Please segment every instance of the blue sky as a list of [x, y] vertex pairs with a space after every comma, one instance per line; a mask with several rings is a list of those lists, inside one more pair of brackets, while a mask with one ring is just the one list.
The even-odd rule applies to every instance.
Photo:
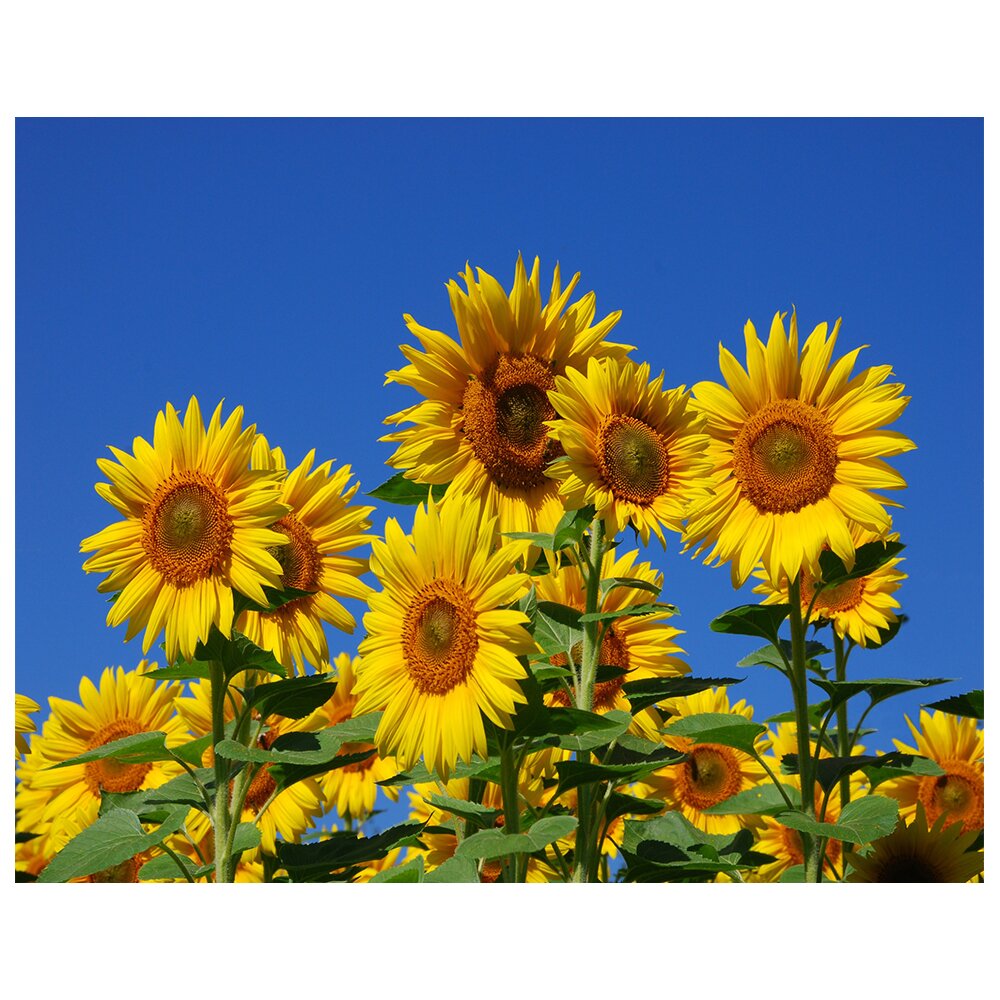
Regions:
[[[774, 311], [798, 307], [800, 330], [844, 316], [838, 354], [865, 343], [861, 364], [890, 363], [914, 400], [897, 425], [919, 448], [893, 462], [910, 483], [894, 522], [907, 546], [902, 603], [911, 620], [887, 650], [853, 656], [853, 676], [956, 676], [956, 683], [891, 702], [870, 717], [882, 732], [867, 745], [887, 749], [922, 703], [983, 684], [983, 129], [981, 120], [20, 120], [16, 132], [16, 689], [44, 704], [49, 695], [76, 698], [80, 675], [138, 663], [142, 648], [105, 626], [106, 600], [82, 569], [78, 543], [116, 518], [94, 491], [97, 458], [151, 433], [156, 410], [196, 394], [207, 411], [224, 397], [297, 462], [308, 449], [353, 467], [366, 491], [385, 480], [391, 445], [378, 443], [383, 417], [417, 400], [403, 387], [383, 387], [384, 373], [400, 365], [404, 310], [428, 326], [455, 333], [444, 284], [470, 261], [510, 285], [516, 253], [581, 274], [580, 290], [595, 290], [599, 316], [619, 307], [625, 313], [614, 333], [673, 385], [718, 379], [718, 342], [742, 356], [742, 325], [748, 317], [766, 331]], [[711, 617], [754, 596], [731, 591], [728, 568], [710, 569], [684, 555], [673, 538], [665, 554], [655, 543], [646, 556], [665, 572], [664, 598], [680, 606], [684, 646], [695, 674], [742, 676], [735, 663], [754, 643], [708, 632]], [[750, 672], [734, 693], [751, 701], [760, 720], [789, 706], [788, 694], [774, 672]], [[330, 636], [332, 650], [355, 650], [359, 633]], [[378, 508], [375, 529], [403, 509]]]

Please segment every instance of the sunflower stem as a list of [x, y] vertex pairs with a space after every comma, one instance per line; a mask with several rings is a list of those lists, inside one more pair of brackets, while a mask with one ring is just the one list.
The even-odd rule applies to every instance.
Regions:
[[[794, 704], [801, 794], [801, 809], [811, 817], [815, 812], [814, 771], [812, 767], [805, 644], [805, 623], [803, 619], [800, 591], [800, 574], [796, 574], [795, 578], [789, 582], [789, 619], [791, 634], [792, 668], [792, 687]], [[804, 832], [800, 832], [805, 866], [805, 882], [816, 881], [816, 861], [813, 838]]]
[[[847, 707], [846, 701], [840, 704], [837, 709], [837, 750], [839, 756], [850, 755]], [[836, 678], [837, 682], [846, 682], [847, 653], [843, 637], [834, 629], [834, 645]], [[850, 780], [849, 775], [844, 775], [840, 780], [841, 810], [850, 802]]]
[[[501, 739], [501, 787], [504, 821], [504, 833], [515, 834], [520, 832], [520, 813], [518, 797], [518, 757], [514, 751], [513, 740], [508, 736]], [[503, 864], [505, 880], [513, 882], [522, 881], [520, 873], [524, 863], [524, 856], [519, 854], [511, 858], [505, 856]]]
[[227, 685], [223, 665], [216, 661], [209, 661], [211, 692], [215, 793], [213, 824], [215, 855], [215, 881], [219, 883], [232, 881], [226, 852], [229, 840], [230, 812], [228, 772], [228, 763], [214, 749], [225, 737], [225, 702]]
[[[596, 811], [598, 789], [584, 783], [578, 789], [578, 823], [575, 880], [585, 882], [590, 880], [591, 858], [595, 851], [598, 826]], [[596, 515], [590, 526], [589, 547], [581, 553], [587, 565], [585, 614], [594, 614], [600, 610], [600, 588], [604, 549], [604, 521]], [[584, 624], [584, 636], [581, 671], [581, 682], [577, 690], [577, 708], [592, 713], [596, 673], [600, 657], [600, 622], [590, 621]], [[585, 750], [577, 752], [577, 760], [588, 763], [591, 754]]]

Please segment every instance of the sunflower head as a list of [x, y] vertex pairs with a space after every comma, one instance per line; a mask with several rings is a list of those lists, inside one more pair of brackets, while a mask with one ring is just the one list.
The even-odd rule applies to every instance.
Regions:
[[477, 506], [450, 500], [439, 506], [431, 500], [415, 514], [412, 538], [408, 538], [394, 519], [387, 520], [385, 542], [373, 541], [372, 570], [384, 589], [370, 599], [364, 622], [367, 633], [359, 648], [361, 658], [356, 685], [356, 714], [385, 709], [375, 739], [381, 755], [394, 755], [405, 770], [422, 755], [429, 766], [445, 779], [458, 759], [470, 760], [472, 752], [486, 755], [484, 715], [497, 725], [509, 728], [515, 705], [526, 701], [518, 683], [526, 674], [517, 656], [534, 650], [534, 643], [524, 627], [526, 615], [509, 607], [528, 591], [530, 578], [514, 569], [526, 549], [521, 543], [499, 546], [495, 519], [481, 520]]
[[549, 397], [559, 417], [547, 422], [567, 457], [549, 467], [570, 510], [593, 504], [613, 535], [631, 522], [646, 544], [652, 531], [665, 545], [663, 527], [680, 532], [689, 505], [708, 490], [710, 465], [703, 456], [709, 440], [702, 430], [703, 418], [689, 407], [685, 387], [663, 391], [664, 373], [651, 382], [649, 364], [637, 365], [627, 360], [589, 360], [585, 374], [574, 369], [559, 377]]
[[258, 436], [253, 448], [251, 468], [285, 474], [279, 500], [290, 509], [271, 528], [282, 536], [284, 544], [271, 547], [268, 552], [282, 565], [282, 587], [311, 592], [269, 613], [244, 612], [236, 626], [258, 646], [271, 650], [281, 663], [304, 674], [308, 662], [318, 669], [329, 661], [329, 651], [323, 627], [324, 621], [350, 634], [355, 629], [355, 619], [337, 598], [366, 599], [371, 589], [358, 578], [368, 570], [368, 560], [344, 554], [368, 542], [369, 517], [375, 507], [350, 504], [361, 484], [351, 481], [351, 468], [348, 464], [335, 471], [331, 460], [312, 468], [316, 452], [310, 451], [296, 468], [288, 473], [282, 449], [271, 449], [263, 435]]
[[930, 828], [922, 806], [918, 804], [913, 822], [907, 825], [901, 820], [893, 833], [873, 842], [867, 854], [849, 853], [844, 860], [854, 869], [845, 880], [851, 882], [968, 882], [983, 871], [983, 852], [973, 848], [978, 836], [976, 832], [963, 833], [960, 826], [946, 823], [946, 816], [941, 816]]
[[167, 657], [192, 659], [198, 642], [207, 640], [213, 626], [228, 635], [233, 623], [233, 588], [265, 605], [264, 586], [280, 588], [281, 565], [268, 550], [285, 539], [269, 527], [289, 510], [279, 499], [281, 474], [249, 469], [255, 428], [241, 429], [243, 410], [238, 406], [223, 423], [221, 402], [205, 429], [197, 399], [192, 396], [183, 420], [170, 403], [156, 417], [152, 446], [140, 436], [133, 441], [133, 455], [111, 447], [116, 460], [98, 459], [98, 465], [111, 482], [96, 484], [97, 492], [115, 507], [124, 518], [81, 542], [81, 552], [95, 552], [83, 565], [87, 572], [108, 573], [97, 589], [117, 594], [106, 619], [110, 627], [128, 621], [126, 641], [145, 628], [142, 651], [147, 652], [161, 631], [165, 629]]
[[714, 474], [713, 489], [692, 507], [684, 535], [685, 547], [698, 553], [712, 547], [705, 561], [731, 562], [733, 586], [740, 587], [760, 561], [772, 586], [777, 588], [806, 570], [817, 578], [819, 553], [827, 545], [851, 567], [854, 561], [853, 525], [884, 537], [891, 523], [885, 508], [890, 502], [873, 490], [902, 488], [906, 483], [883, 459], [914, 448], [913, 441], [884, 427], [899, 417], [909, 401], [900, 384], [886, 384], [892, 368], [880, 365], [852, 375], [859, 348], [830, 365], [841, 321], [828, 333], [827, 323], [816, 326], [800, 352], [794, 311], [787, 334], [783, 314], [775, 314], [766, 346], [761, 342], [751, 321], [745, 325], [746, 369], [720, 343], [720, 367], [727, 385], [704, 381], [694, 386], [695, 404], [706, 416]]
[[448, 493], [479, 503], [485, 517], [499, 517], [501, 531], [551, 531], [563, 513], [555, 486], [544, 473], [547, 465], [559, 452], [545, 425], [555, 414], [547, 395], [557, 377], [570, 368], [583, 368], [590, 357], [622, 357], [633, 348], [604, 340], [621, 315], [618, 311], [595, 323], [595, 300], [592, 292], [569, 305], [579, 273], [563, 289], [558, 264], [555, 269], [547, 302], [542, 301], [538, 258], [529, 277], [519, 255], [509, 295], [492, 275], [467, 265], [463, 277], [464, 290], [454, 279], [447, 285], [460, 342], [439, 331], [427, 329], [406, 314], [405, 322], [422, 347], [400, 346], [410, 364], [387, 374], [387, 380], [415, 388], [426, 400], [387, 418], [386, 423], [415, 425], [382, 438], [399, 445], [388, 463], [420, 483], [451, 484]]

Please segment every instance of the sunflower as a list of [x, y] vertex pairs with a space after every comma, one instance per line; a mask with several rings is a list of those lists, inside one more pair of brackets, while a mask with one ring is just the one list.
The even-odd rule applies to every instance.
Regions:
[[730, 561], [733, 587], [740, 587], [761, 560], [774, 588], [806, 569], [817, 577], [819, 553], [827, 545], [851, 567], [856, 549], [850, 532], [853, 521], [882, 537], [891, 527], [885, 504], [895, 505], [872, 490], [903, 488], [906, 481], [882, 460], [916, 447], [899, 432], [882, 429], [901, 415], [909, 400], [900, 384], [883, 384], [891, 374], [891, 366], [872, 367], [851, 378], [860, 347], [829, 366], [840, 326], [839, 319], [829, 337], [826, 322], [815, 327], [799, 354], [796, 318], [793, 311], [789, 335], [785, 333], [784, 314], [775, 314], [766, 349], [749, 320], [745, 327], [747, 370], [720, 343], [720, 368], [729, 388], [708, 380], [694, 385], [695, 405], [707, 415], [716, 483], [708, 495], [692, 507], [684, 535], [685, 549], [695, 548], [695, 555], [712, 546], [705, 563]]
[[550, 467], [549, 474], [558, 481], [567, 507], [574, 510], [593, 503], [612, 536], [631, 522], [647, 545], [651, 531], [665, 544], [662, 527], [680, 532], [689, 504], [708, 489], [711, 466], [704, 457], [709, 438], [702, 431], [704, 419], [691, 408], [685, 387], [663, 391], [664, 373], [651, 382], [648, 362], [638, 366], [627, 359], [600, 361], [592, 357], [584, 374], [573, 369], [555, 379], [555, 387], [548, 396], [560, 417], [546, 422], [568, 457]]
[[32, 713], [39, 711], [40, 706], [30, 698], [19, 694], [15, 694], [15, 759], [29, 752], [29, 744], [25, 735], [36, 732], [36, 725], [30, 717]]
[[879, 792], [900, 801], [900, 815], [907, 823], [912, 821], [918, 806], [923, 809], [929, 823], [934, 824], [943, 816], [945, 824], [960, 824], [962, 832], [974, 832], [984, 828], [984, 734], [975, 719], [958, 717], [945, 712], [921, 710], [919, 728], [906, 716], [906, 720], [917, 745], [913, 747], [894, 739], [897, 749], [905, 753], [917, 754], [934, 760], [946, 773], [938, 776], [903, 775], [879, 785]]
[[[861, 646], [866, 646], [868, 642], [881, 643], [880, 632], [899, 620], [893, 611], [901, 606], [893, 595], [908, 576], [895, 569], [902, 560], [895, 557], [867, 576], [821, 590], [816, 598], [809, 621], [814, 624], [829, 620], [838, 636], [849, 639]], [[758, 569], [753, 574], [764, 582], [754, 588], [754, 593], [766, 595], [763, 604], [789, 603], [788, 580], [777, 587], [771, 584], [765, 571]], [[801, 574], [800, 599], [804, 616], [816, 593], [816, 580], [807, 568]], [[877, 535], [856, 524], [851, 524], [851, 535], [855, 549], [866, 543], [884, 540]], [[885, 541], [898, 541], [899, 535], [894, 533], [885, 537]]]
[[[374, 808], [379, 782], [397, 775], [399, 769], [393, 758], [382, 758], [376, 753], [362, 761], [329, 771], [318, 777], [325, 802], [334, 807], [342, 817], [363, 820], [371, 814]], [[334, 694], [317, 712], [324, 727], [335, 725], [353, 717], [358, 698], [355, 693], [356, 675], [360, 660], [342, 652], [335, 660], [337, 686]], [[369, 743], [345, 743], [340, 750], [342, 755], [359, 753], [375, 748]], [[398, 798], [398, 789], [393, 786], [382, 786], [387, 795], [394, 801]]]
[[[273, 856], [276, 852], [276, 842], [278, 833], [286, 841], [297, 841], [301, 836], [324, 811], [320, 788], [315, 778], [307, 778], [292, 785], [275, 795], [276, 783], [270, 772], [270, 764], [264, 764], [257, 772], [247, 791], [239, 821], [257, 824], [261, 834], [261, 847], [245, 854], [243, 859], [248, 863], [259, 863], [261, 850]], [[176, 708], [197, 738], [212, 733], [211, 683], [200, 680], [190, 684], [191, 697], [177, 697]], [[322, 725], [315, 713], [303, 719], [294, 720], [274, 715], [256, 721], [261, 725], [257, 745], [268, 750], [278, 737], [290, 732], [314, 731]], [[243, 698], [235, 688], [229, 687], [224, 714], [226, 722], [232, 721], [243, 706]], [[208, 838], [211, 832], [208, 817], [199, 813], [199, 824], [192, 824], [192, 839], [212, 845]], [[207, 767], [212, 761], [212, 748], [206, 751], [204, 763]]]
[[[755, 818], [757, 827], [755, 850], [774, 857], [774, 861], [760, 866], [751, 876], [751, 881], [776, 881], [786, 869], [805, 863], [799, 832], [781, 824], [780, 819], [762, 815]], [[768, 749], [765, 758], [774, 774], [787, 788], [790, 799], [797, 804], [801, 800], [799, 775], [780, 774], [780, 763], [785, 754], [798, 754], [797, 730], [794, 722], [782, 722], [761, 738], [761, 750]], [[816, 817], [822, 821], [833, 823], [839, 818], [842, 805], [839, 785], [835, 785], [831, 792], [823, 812], [823, 791], [817, 787], [814, 805]], [[831, 839], [826, 844], [824, 866], [827, 874], [836, 879], [841, 874], [843, 846], [839, 840]], [[866, 781], [861, 771], [854, 771], [850, 776], [852, 798], [856, 798], [863, 793]], [[820, 748], [819, 758], [826, 758], [832, 756], [826, 748]], [[851, 754], [861, 754], [865, 748], [855, 745]], [[812, 753], [816, 752], [816, 741], [810, 741]]]
[[57, 839], [59, 827], [81, 814], [96, 819], [102, 791], [124, 793], [157, 787], [181, 773], [181, 765], [172, 761], [126, 764], [108, 758], [59, 768], [55, 765], [122, 738], [145, 732], [164, 731], [168, 748], [188, 741], [185, 724], [174, 712], [174, 698], [179, 688], [178, 684], [155, 684], [143, 675], [157, 666], [142, 660], [134, 671], [104, 669], [97, 686], [87, 677], [80, 679], [80, 703], [50, 696], [50, 715], [43, 725], [41, 734], [32, 738], [31, 752], [17, 767], [18, 784], [15, 801], [18, 812], [18, 830], [41, 835], [44, 840], [34, 850], [48, 853]]
[[866, 855], [850, 853], [845, 860], [854, 869], [847, 877], [847, 882], [940, 882], [968, 882], [983, 871], [984, 856], [982, 851], [970, 850], [979, 835], [974, 832], [962, 832], [957, 823], [947, 824], [946, 815], [942, 813], [930, 829], [922, 805], [918, 804], [913, 821], [907, 825], [901, 821], [893, 833], [874, 842]]
[[[638, 786], [646, 796], [666, 800], [668, 809], [678, 809], [693, 825], [710, 834], [733, 834], [747, 825], [739, 815], [707, 815], [704, 810], [762, 782], [767, 774], [755, 759], [743, 751], [722, 745], [709, 743], [695, 743], [687, 737], [672, 737], [669, 732], [671, 719], [668, 720], [662, 740], [669, 747], [689, 754], [687, 761], [665, 767], [642, 780]], [[668, 699], [659, 706], [672, 717], [683, 717], [705, 713], [735, 714], [752, 720], [753, 710], [743, 699], [731, 706], [725, 686], [683, 697]]]
[[401, 768], [410, 768], [422, 754], [428, 766], [446, 780], [457, 759], [470, 760], [473, 752], [487, 756], [483, 714], [498, 726], [509, 728], [516, 704], [527, 702], [518, 682], [526, 673], [516, 656], [534, 651], [533, 639], [523, 626], [528, 617], [508, 607], [529, 591], [529, 576], [512, 570], [526, 548], [521, 542], [496, 548], [496, 517], [482, 521], [477, 505], [451, 502], [439, 507], [431, 500], [416, 511], [411, 543], [394, 518], [387, 520], [385, 542], [373, 541], [372, 570], [385, 589], [371, 598], [364, 623], [368, 634], [360, 645], [361, 662], [354, 690], [359, 697], [355, 714], [385, 709], [375, 737], [381, 756], [395, 755]]
[[233, 588], [265, 605], [264, 586], [280, 588], [282, 567], [268, 549], [286, 544], [287, 536], [269, 529], [289, 508], [279, 502], [281, 475], [248, 468], [256, 429], [252, 425], [241, 432], [242, 407], [237, 407], [223, 425], [221, 402], [205, 430], [197, 398], [191, 397], [183, 422], [170, 403], [156, 417], [152, 446], [139, 436], [133, 442], [133, 455], [111, 447], [117, 462], [98, 458], [98, 466], [112, 482], [96, 484], [96, 491], [126, 518], [81, 541], [81, 552], [96, 552], [82, 566], [88, 572], [109, 573], [97, 590], [118, 594], [107, 615], [107, 625], [116, 626], [128, 619], [126, 642], [144, 628], [143, 649], [145, 654], [165, 627], [167, 659], [192, 659], [198, 642], [207, 640], [213, 625], [228, 636], [233, 623]]
[[603, 340], [622, 315], [616, 311], [594, 325], [595, 297], [591, 292], [565, 310], [579, 273], [562, 290], [559, 266], [555, 268], [548, 302], [542, 307], [538, 258], [529, 279], [520, 255], [515, 266], [514, 284], [509, 297], [494, 277], [478, 268], [478, 281], [469, 265], [463, 276], [466, 292], [452, 279], [447, 287], [461, 342], [457, 344], [442, 332], [422, 327], [408, 314], [403, 318], [424, 349], [402, 344], [401, 350], [411, 364], [387, 374], [387, 380], [414, 388], [427, 399], [385, 419], [387, 424], [414, 423], [413, 427], [386, 435], [382, 440], [399, 444], [388, 463], [419, 483], [450, 484], [448, 494], [478, 502], [484, 518], [499, 516], [500, 531], [552, 531], [564, 512], [556, 486], [545, 474], [546, 465], [559, 452], [544, 423], [556, 414], [545, 394], [554, 386], [554, 377], [571, 368], [581, 368], [590, 357], [622, 357], [633, 348]]
[[[285, 544], [271, 552], [283, 566], [282, 587], [314, 592], [310, 596], [298, 598], [270, 613], [244, 612], [236, 627], [257, 645], [271, 651], [282, 664], [304, 674], [306, 661], [318, 668], [329, 661], [329, 651], [322, 623], [327, 622], [348, 633], [355, 631], [355, 619], [334, 596], [365, 600], [371, 589], [357, 578], [368, 570], [367, 560], [342, 554], [369, 541], [364, 532], [371, 526], [367, 519], [375, 507], [349, 505], [360, 484], [349, 485], [352, 470], [348, 464], [333, 473], [330, 460], [312, 470], [315, 452], [311, 450], [297, 467], [283, 481], [279, 500], [291, 510], [271, 527], [284, 536]], [[255, 470], [288, 472], [281, 448], [271, 449], [264, 435], [259, 435], [253, 447], [251, 466]]]

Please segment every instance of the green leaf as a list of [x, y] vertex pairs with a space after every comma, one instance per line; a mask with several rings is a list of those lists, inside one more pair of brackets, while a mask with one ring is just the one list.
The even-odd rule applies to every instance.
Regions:
[[[449, 775], [449, 780], [480, 776], [488, 772], [499, 771], [500, 763], [500, 757], [491, 757], [485, 761], [477, 757], [470, 762], [459, 760]], [[407, 784], [414, 784], [433, 783], [438, 780], [438, 776], [426, 768], [422, 763], [407, 771], [401, 772], [391, 778], [383, 779], [376, 783], [381, 786], [395, 786]]]
[[908, 773], [923, 776], [939, 776], [945, 773], [937, 762], [927, 758], [895, 751], [878, 758], [879, 763], [865, 766], [862, 769], [869, 780], [872, 790], [884, 782], [898, 777], [902, 774]]
[[147, 833], [143, 828], [137, 815], [129, 810], [115, 809], [102, 816], [66, 844], [39, 875], [38, 882], [61, 882], [98, 873], [122, 864], [141, 852], [159, 843], [182, 826], [187, 814], [187, 808], [178, 808], [154, 831]]
[[197, 767], [201, 765], [205, 752], [213, 743], [213, 734], [208, 734], [171, 749], [175, 758], [179, 758], [187, 763]]
[[[204, 802], [193, 776], [186, 772], [172, 779], [161, 786], [141, 793], [144, 797], [143, 804], [145, 808], [171, 804], [204, 809]], [[210, 795], [214, 793], [214, 770], [210, 768], [198, 768], [193, 772], [206, 788]]]
[[831, 550], [822, 551], [819, 558], [822, 582], [829, 586], [835, 586], [847, 581], [862, 578], [868, 576], [897, 556], [906, 547], [902, 543], [877, 541], [864, 544], [856, 550], [854, 568], [849, 571], [841, 559]]
[[[165, 854], [154, 858], [144, 864], [138, 872], [138, 879], [142, 881], [165, 880], [177, 880], [183, 878], [173, 857]], [[196, 881], [209, 875], [214, 871], [214, 864], [208, 865], [197, 864], [189, 858], [182, 855], [176, 855], [182, 865], [192, 879]]]
[[600, 764], [574, 760], [560, 761], [555, 764], [559, 779], [558, 790], [559, 794], [582, 785], [609, 782], [612, 788], [632, 783], [664, 767], [669, 766], [682, 760], [685, 755], [672, 751], [672, 757], [661, 759], [652, 759], [626, 764]]
[[55, 769], [110, 758], [126, 764], [136, 764], [170, 760], [172, 755], [165, 745], [165, 733], [161, 731], [153, 731], [131, 735], [105, 744], [78, 756], [55, 764], [46, 769]]
[[473, 858], [459, 857], [453, 857], [448, 859], [436, 868], [424, 875], [424, 882], [449, 883], [463, 883], [480, 882], [476, 862]]
[[233, 838], [232, 857], [236, 858], [245, 851], [254, 849], [260, 846], [261, 842], [260, 830], [255, 823], [243, 822], [238, 825]]
[[537, 604], [534, 638], [540, 649], [548, 655], [556, 655], [570, 651], [579, 643], [583, 642], [584, 632], [580, 624], [580, 612], [572, 608], [552, 602], [544, 601]]
[[729, 678], [698, 678], [686, 676], [684, 677], [656, 677], [632, 681], [626, 681], [623, 685], [623, 693], [628, 698], [633, 714], [648, 706], [658, 704], [666, 699], [686, 696], [698, 693], [716, 686], [725, 686], [741, 683], [743, 679]]
[[[785, 660], [790, 664], [792, 660], [792, 653], [791, 644], [788, 640], [780, 639], [778, 645], [781, 651], [773, 645], [764, 646], [738, 661], [737, 666], [746, 668], [758, 665], [775, 668], [785, 672]], [[805, 654], [807, 660], [813, 660], [822, 655], [830, 654], [831, 650], [821, 643], [811, 640], [806, 642]], [[781, 657], [783, 651], [785, 659]]]
[[778, 642], [778, 630], [789, 614], [790, 606], [785, 604], [772, 605], [744, 605], [730, 610], [710, 622], [710, 628], [714, 631], [722, 633], [760, 637], [771, 642]]
[[461, 818], [471, 820], [483, 826], [492, 826], [503, 814], [502, 810], [489, 808], [478, 803], [466, 800], [438, 794], [433, 794], [423, 800], [434, 806]]
[[393, 866], [377, 873], [369, 879], [369, 883], [419, 883], [425, 880], [423, 858], [418, 856], [417, 858], [404, 864]]
[[657, 602], [651, 602], [629, 606], [611, 611], [589, 613], [581, 615], [579, 619], [580, 624], [595, 622], [610, 621], [626, 617], [632, 617], [667, 612], [672, 615], [677, 613], [676, 606], [669, 604]]
[[567, 511], [557, 525], [553, 533], [553, 550], [558, 551], [564, 548], [578, 546], [594, 518], [596, 510], [592, 504], [575, 511]]
[[216, 746], [216, 754], [228, 759], [248, 762], [305, 765], [321, 764], [333, 759], [339, 752], [342, 745], [349, 742], [372, 742], [382, 713], [369, 713], [314, 732], [290, 732], [278, 737], [269, 749], [245, 746], [233, 740], [222, 740]]
[[981, 688], [965, 693], [922, 706], [928, 709], [933, 709], [956, 715], [982, 720], [984, 719], [984, 692]]
[[167, 680], [187, 680], [208, 679], [210, 675], [208, 663], [195, 660], [189, 662], [181, 661], [171, 666], [149, 671], [140, 676], [154, 681]]
[[[788, 803], [782, 793], [772, 782], [744, 790], [715, 805], [702, 810], [706, 815], [773, 815], [788, 809]], [[788, 785], [785, 789], [785, 793], [791, 799], [797, 792]]]
[[524, 731], [523, 735], [544, 739], [547, 744], [575, 751], [591, 750], [606, 745], [627, 731], [632, 722], [631, 715], [617, 709], [603, 714], [588, 712], [573, 708], [545, 708], [532, 721], [532, 725]]
[[234, 620], [246, 611], [251, 611], [265, 614], [272, 613], [285, 605], [302, 598], [314, 596], [315, 591], [309, 591], [293, 588], [278, 589], [267, 587], [262, 588], [267, 603], [262, 605], [234, 589], [233, 595], [234, 611]]
[[199, 662], [215, 661], [222, 664], [227, 680], [245, 670], [259, 670], [285, 677], [287, 672], [270, 651], [264, 650], [257, 646], [248, 638], [240, 632], [233, 630], [232, 637], [227, 639], [214, 625], [206, 643], [199, 642], [195, 650], [195, 660]]
[[516, 603], [515, 608], [525, 614], [529, 620], [528, 630], [534, 632], [537, 607], [537, 593], [533, 585], [524, 596]]
[[615, 791], [608, 797], [605, 813], [605, 821], [609, 824], [618, 817], [628, 815], [640, 815], [658, 813], [667, 806], [664, 801], [653, 798], [642, 798]]
[[714, 743], [739, 749], [752, 755], [756, 752], [755, 741], [759, 735], [767, 731], [765, 726], [747, 719], [743, 716], [723, 713], [699, 713], [699, 714], [675, 718], [664, 731], [672, 736], [686, 736], [696, 744], [705, 743]]
[[334, 872], [357, 865], [363, 865], [384, 858], [394, 847], [406, 845], [420, 846], [416, 838], [423, 828], [423, 824], [411, 822], [397, 825], [370, 837], [360, 837], [353, 831], [336, 831], [326, 840], [307, 844], [277, 843], [278, 864], [287, 871], [292, 881], [299, 882], [329, 881]]
[[917, 689], [951, 682], [948, 678], [909, 679], [903, 678], [875, 678], [853, 681], [834, 681], [818, 678], [810, 678], [811, 682], [824, 691], [830, 697], [829, 712], [859, 693], [867, 693], [873, 706], [890, 698]]
[[550, 816], [537, 821], [522, 833], [512, 834], [497, 830], [482, 830], [462, 840], [456, 848], [455, 857], [466, 857], [490, 860], [516, 854], [536, 853], [550, 843], [567, 836], [576, 829], [577, 821], [573, 816]]
[[376, 499], [400, 505], [415, 506], [426, 502], [430, 491], [436, 503], [441, 500], [445, 494], [448, 484], [430, 486], [426, 484], [422, 484], [406, 478], [404, 472], [398, 472], [366, 495]]
[[879, 637], [878, 642], [868, 638], [866, 648], [870, 650], [882, 648], [895, 638], [904, 624], [909, 620], [907, 615], [901, 613], [895, 621], [890, 623], [886, 628], [878, 628]]
[[865, 844], [893, 832], [897, 822], [899, 804], [896, 800], [877, 795], [870, 795], [851, 801], [844, 807], [836, 823], [821, 822], [799, 811], [789, 811], [776, 816], [778, 822], [787, 827], [817, 836], [832, 838], [855, 844]]
[[536, 547], [549, 551], [553, 551], [554, 545], [554, 537], [552, 534], [529, 532], [503, 532], [502, 537], [514, 540], [522, 540], [531, 542]]
[[636, 578], [624, 577], [611, 577], [600, 580], [600, 594], [602, 599], [613, 590], [621, 588], [626, 589], [647, 591], [658, 597], [661, 589], [650, 582]]
[[316, 674], [272, 682], [255, 686], [249, 698], [250, 705], [266, 718], [275, 715], [291, 719], [305, 718], [322, 705], [335, 693], [336, 685], [327, 674]]

